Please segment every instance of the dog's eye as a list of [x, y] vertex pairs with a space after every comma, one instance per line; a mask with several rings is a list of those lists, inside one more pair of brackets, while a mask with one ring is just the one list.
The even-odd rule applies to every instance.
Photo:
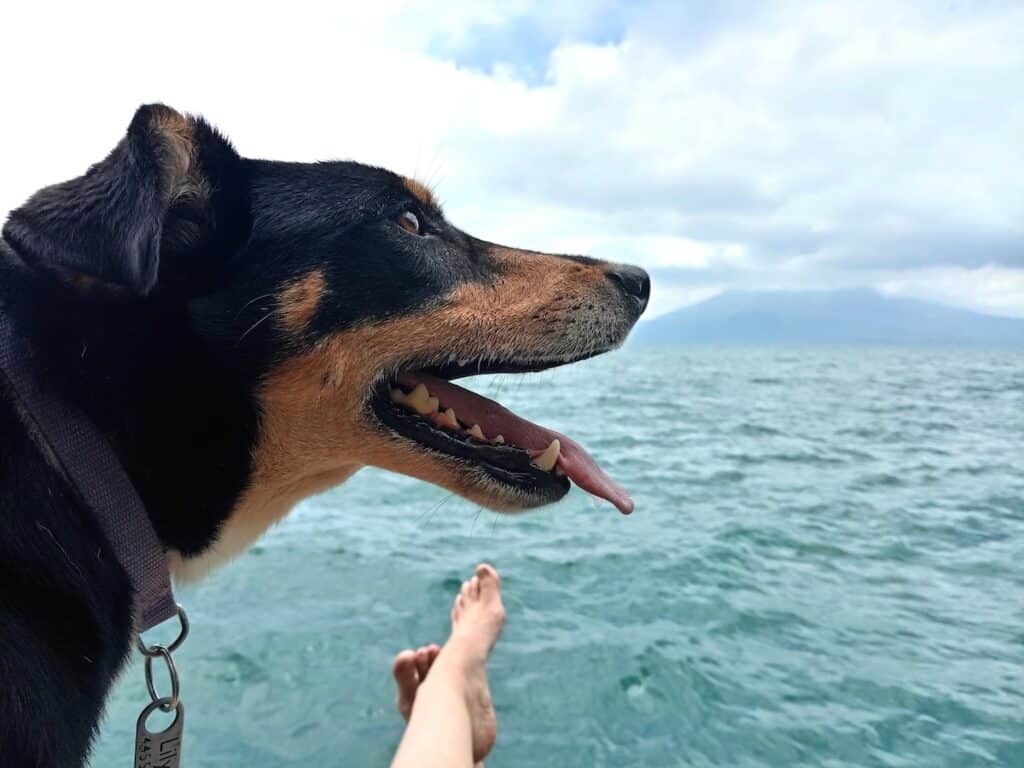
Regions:
[[396, 218], [396, 223], [404, 229], [412, 234], [416, 235], [420, 235], [420, 223], [416, 214], [411, 211], [404, 211]]

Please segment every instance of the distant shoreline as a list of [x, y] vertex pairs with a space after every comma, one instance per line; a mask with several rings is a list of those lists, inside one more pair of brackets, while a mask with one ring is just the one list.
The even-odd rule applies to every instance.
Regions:
[[633, 343], [690, 344], [752, 346], [775, 345], [795, 345], [907, 347], [978, 347], [1005, 348], [1024, 347], [1024, 319], [983, 314], [924, 301], [889, 297], [870, 290], [848, 290], [831, 292], [795, 291], [726, 293], [653, 319], [636, 327]]

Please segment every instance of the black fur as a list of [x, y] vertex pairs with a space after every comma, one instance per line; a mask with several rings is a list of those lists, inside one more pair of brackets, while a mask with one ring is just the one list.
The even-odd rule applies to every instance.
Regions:
[[[350, 162], [303, 164], [250, 160], [239, 157], [229, 143], [201, 119], [188, 119], [188, 169], [182, 172], [181, 136], [168, 136], [166, 125], [181, 126], [184, 118], [158, 104], [139, 109], [124, 138], [109, 156], [79, 178], [42, 190], [9, 216], [0, 245], [0, 305], [30, 346], [42, 378], [82, 410], [109, 439], [140, 494], [163, 545], [190, 556], [209, 546], [248, 482], [261, 417], [255, 392], [265, 374], [285, 357], [312, 347], [320, 337], [369, 319], [399, 315], [436, 303], [459, 282], [491, 280], [497, 268], [484, 245], [448, 225], [435, 205], [414, 195], [400, 175]], [[124, 659], [131, 634], [130, 584], [88, 511], [69, 492], [29, 431], [10, 392], [0, 392], [0, 762], [5, 766], [82, 766], [108, 689]], [[274, 317], [275, 301], [285, 287], [315, 269], [323, 271], [328, 296], [299, 335], [281, 328]], [[394, 223], [402, 210], [414, 210], [428, 236], [414, 236]]]
[[0, 761], [5, 766], [80, 766], [86, 755], [106, 692], [128, 651], [130, 627], [130, 584], [90, 514], [64, 489], [23, 428], [6, 392], [0, 401], [0, 656]]
[[[298, 342], [265, 320], [281, 287], [316, 266], [324, 266], [332, 300], [324, 305], [299, 344], [368, 317], [398, 313], [431, 302], [455, 281], [478, 275], [469, 257], [457, 269], [446, 263], [448, 245], [410, 236], [391, 221], [401, 208], [414, 208], [427, 226], [442, 226], [441, 215], [416, 199], [396, 174], [352, 163], [297, 164], [244, 160], [203, 121], [195, 121], [197, 165], [211, 193], [209, 199], [168, 201], [166, 155], [152, 124], [159, 106], [140, 109], [120, 145], [84, 176], [43, 190], [8, 218], [0, 258], [0, 303], [30, 343], [43, 378], [80, 407], [109, 438], [139, 492], [164, 545], [192, 555], [207, 547], [246, 485], [259, 416], [253, 390], [263, 374]], [[3, 391], [0, 401], [0, 750], [3, 766], [82, 766], [107, 691], [128, 650], [130, 631], [130, 585], [91, 516], [70, 494], [27, 433], [9, 393]]]

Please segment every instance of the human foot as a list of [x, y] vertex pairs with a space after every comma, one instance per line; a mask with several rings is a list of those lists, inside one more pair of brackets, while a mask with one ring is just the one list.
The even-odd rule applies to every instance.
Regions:
[[504, 624], [504, 610], [500, 595], [500, 577], [490, 565], [481, 564], [473, 577], [463, 585], [452, 607], [452, 633], [443, 649], [433, 645], [403, 651], [394, 657], [393, 672], [397, 687], [396, 706], [403, 718], [409, 720], [417, 693], [438, 657], [443, 658], [441, 676], [452, 675], [454, 684], [463, 691], [471, 723], [474, 762], [479, 766], [492, 747], [496, 738], [497, 724], [486, 676], [486, 660]]
[[505, 614], [500, 592], [500, 578], [494, 568], [486, 564], [477, 565], [474, 577], [463, 584], [452, 608], [452, 633], [439, 654], [439, 658], [459, 669], [464, 677], [465, 698], [472, 724], [473, 758], [477, 763], [486, 756], [494, 745], [497, 733], [497, 723], [487, 679], [486, 662], [504, 624]]
[[[393, 673], [396, 683], [396, 707], [406, 722], [409, 720], [416, 694], [420, 686], [424, 681], [429, 670], [441, 649], [438, 645], [432, 644], [415, 650], [408, 649], [397, 654], [393, 663]], [[483, 768], [483, 762], [476, 761], [473, 768]]]
[[404, 719], [408, 721], [411, 714], [412, 708], [416, 693], [441, 649], [438, 645], [432, 644], [415, 650], [408, 649], [397, 654], [394, 660], [392, 669], [397, 688], [396, 697], [396, 707]]

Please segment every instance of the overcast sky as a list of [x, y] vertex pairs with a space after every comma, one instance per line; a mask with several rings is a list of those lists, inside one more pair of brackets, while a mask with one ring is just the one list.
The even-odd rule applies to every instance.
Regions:
[[1024, 2], [976, 2], [572, 2], [520, 0], [445, 2], [441, 11], [424, 4], [378, 0], [372, 4], [312, 3], [237, 4], [236, 12], [218, 11], [214, 2], [132, 3], [118, 7], [79, 2], [64, 9], [0, 9], [3, 137], [0, 147], [0, 210], [8, 212], [38, 187], [76, 175], [116, 144], [137, 105], [152, 100], [204, 115], [222, 129], [244, 155], [296, 160], [349, 158], [384, 165], [434, 184], [454, 224], [499, 242], [639, 263], [655, 275], [654, 315], [728, 289], [865, 287], [1024, 317]]

